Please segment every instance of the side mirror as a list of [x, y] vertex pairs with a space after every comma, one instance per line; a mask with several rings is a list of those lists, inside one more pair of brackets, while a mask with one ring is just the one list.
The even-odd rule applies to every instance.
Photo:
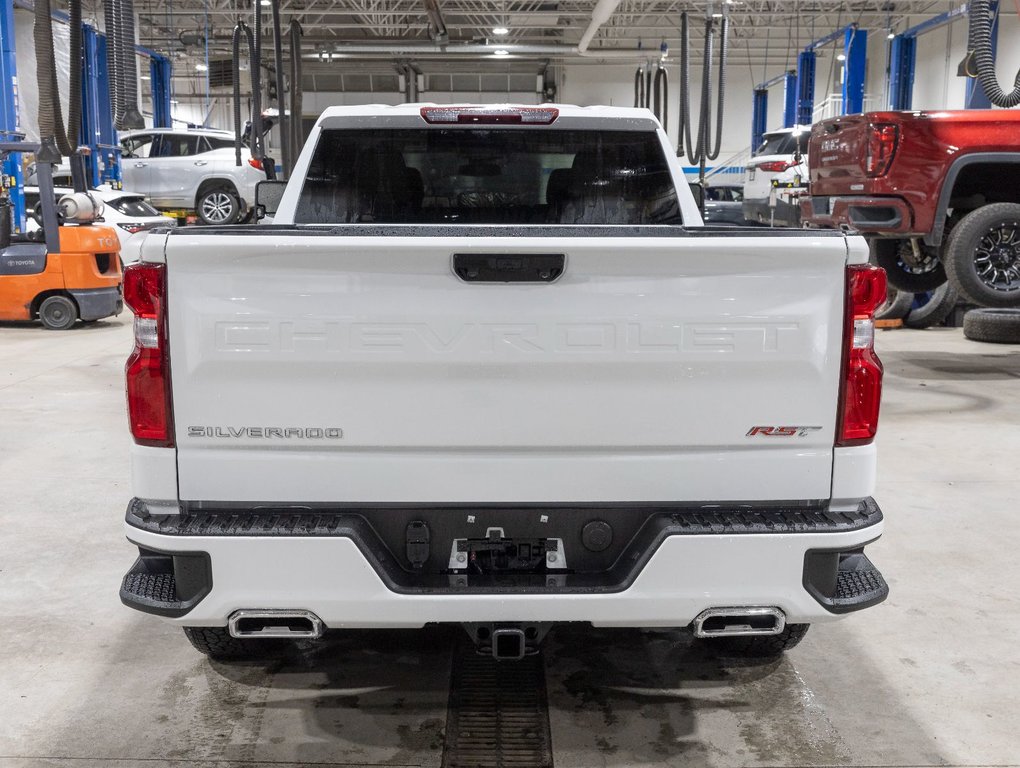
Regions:
[[278, 180], [265, 180], [257, 182], [255, 190], [255, 220], [257, 221], [276, 214], [279, 204], [287, 185], [286, 181]]
[[689, 182], [690, 191], [694, 198], [699, 211], [704, 212], [705, 198], [705, 190], [703, 185], [699, 182]]

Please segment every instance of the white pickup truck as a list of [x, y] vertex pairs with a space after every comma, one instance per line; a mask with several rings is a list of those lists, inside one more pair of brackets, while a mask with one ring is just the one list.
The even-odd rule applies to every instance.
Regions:
[[882, 367], [873, 350], [873, 311], [885, 298], [884, 272], [868, 265], [865, 241], [836, 231], [706, 228], [664, 132], [647, 110], [569, 107], [452, 107], [405, 105], [329, 108], [315, 126], [269, 226], [184, 228], [146, 238], [140, 263], [125, 271], [125, 299], [135, 314], [135, 348], [126, 367], [135, 495], [127, 508], [126, 536], [140, 551], [120, 590], [124, 603], [182, 626], [195, 647], [219, 659], [260, 654], [289, 638], [316, 638], [327, 630], [463, 624], [483, 652], [507, 660], [531, 653], [556, 621], [623, 627], [684, 627], [734, 653], [769, 656], [796, 645], [809, 626], [881, 602], [889, 588], [863, 551], [882, 534], [882, 515], [872, 498]]

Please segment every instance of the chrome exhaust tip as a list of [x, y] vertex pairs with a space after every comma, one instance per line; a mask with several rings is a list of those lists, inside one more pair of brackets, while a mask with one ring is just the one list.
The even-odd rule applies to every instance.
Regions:
[[289, 639], [318, 638], [322, 636], [324, 629], [324, 624], [313, 612], [301, 610], [253, 610], [248, 609], [235, 611], [228, 619], [228, 629], [231, 636], [237, 638], [285, 638]]
[[785, 629], [785, 615], [782, 610], [776, 607], [755, 606], [750, 607], [714, 608], [705, 610], [694, 619], [693, 628], [695, 637], [704, 638], [731, 636], [778, 635]]

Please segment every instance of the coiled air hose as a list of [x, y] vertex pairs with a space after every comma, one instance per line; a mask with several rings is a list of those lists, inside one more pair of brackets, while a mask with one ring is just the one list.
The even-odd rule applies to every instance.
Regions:
[[969, 22], [968, 47], [974, 58], [977, 78], [990, 102], [996, 106], [1010, 108], [1020, 105], [1020, 70], [1016, 76], [1012, 91], [1008, 93], [1004, 92], [998, 82], [995, 71], [995, 58], [993, 53], [992, 36], [993, 20], [991, 14], [989, 0], [973, 0], [969, 4]]

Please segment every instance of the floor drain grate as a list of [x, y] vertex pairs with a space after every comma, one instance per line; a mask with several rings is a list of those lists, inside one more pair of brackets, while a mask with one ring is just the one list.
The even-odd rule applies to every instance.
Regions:
[[442, 768], [553, 768], [553, 762], [544, 667], [541, 654], [528, 656], [519, 661], [497, 661], [491, 657], [477, 654], [473, 645], [465, 643], [455, 652], [452, 669], [445, 744]]

